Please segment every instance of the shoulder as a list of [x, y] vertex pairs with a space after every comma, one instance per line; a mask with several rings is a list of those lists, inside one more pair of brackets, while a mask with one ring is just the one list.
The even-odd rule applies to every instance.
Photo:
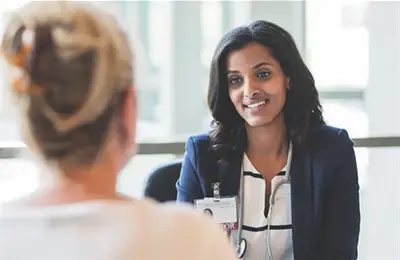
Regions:
[[336, 169], [345, 165], [356, 165], [356, 160], [355, 155], [354, 144], [349, 136], [348, 132], [344, 129], [331, 126], [327, 125], [323, 125], [315, 129], [310, 133], [308, 142], [306, 146], [306, 151], [311, 153], [315, 162], [314, 166], [318, 167], [322, 165], [328, 169]]
[[189, 137], [186, 143], [185, 150], [186, 148], [186, 156], [191, 159], [189, 160], [195, 165], [198, 163], [203, 163], [214, 162], [215, 160], [214, 155], [211, 149], [211, 140], [209, 134], [201, 134], [199, 135], [194, 135]]
[[189, 137], [186, 143], [186, 149], [191, 148], [193, 148], [199, 151], [205, 151], [209, 150], [211, 143], [210, 135], [206, 133], [205, 134], [195, 135]]
[[333, 139], [337, 141], [339, 140], [344, 141], [349, 141], [350, 139], [348, 134], [346, 130], [342, 128], [338, 128], [333, 126], [327, 125], [321, 125], [313, 130], [311, 133], [312, 138], [321, 140], [324, 139]]
[[183, 203], [177, 204], [174, 202], [159, 204], [150, 200], [144, 200], [140, 202], [141, 212], [147, 220], [157, 218], [157, 223], [155, 226], [160, 230], [153, 230], [156, 232], [166, 231], [169, 229], [174, 229], [173, 233], [182, 237], [189, 237], [194, 233], [201, 236], [202, 234], [215, 233], [219, 233], [220, 230], [216, 224], [203, 215], [196, 211], [194, 209], [192, 205]]
[[[91, 246], [95, 246], [111, 255], [119, 255], [123, 254], [131, 256], [131, 259], [211, 259], [234, 259], [228, 257], [232, 250], [221, 230], [210, 220], [196, 212], [190, 206], [171, 204], [161, 204], [148, 200], [136, 200], [132, 201], [78, 203], [74, 205], [59, 205], [8, 210], [7, 213], [2, 211], [0, 215], [0, 241], [4, 244], [16, 248], [15, 239], [7, 239], [12, 235], [23, 243], [31, 240], [31, 234], [35, 233], [46, 232], [44, 238], [38, 242], [47, 241], [51, 237], [56, 245], [63, 241], [57, 241], [59, 231], [63, 230], [63, 238], [80, 238], [81, 242]], [[46, 224], [47, 230], [43, 228], [44, 221], [49, 221], [50, 226]], [[221, 258], [215, 258], [208, 253], [213, 253]], [[216, 243], [218, 247], [214, 247], [212, 243]], [[60, 228], [54, 229], [54, 224]], [[88, 222], [90, 229], [88, 233]]]
[[132, 202], [115, 204], [110, 207], [104, 207], [101, 214], [106, 219], [111, 219], [118, 220], [120, 224], [133, 227], [138, 231], [145, 229], [148, 236], [157, 236], [162, 233], [171, 234], [170, 239], [178, 240], [187, 239], [194, 234], [201, 236], [221, 232], [217, 225], [205, 216], [195, 210], [192, 205], [185, 203], [176, 204], [176, 202], [158, 203], [156, 201], [149, 199], [142, 199], [140, 200], [135, 200]]
[[181, 231], [184, 236], [189, 236], [194, 233], [200, 236], [206, 235], [209, 233], [214, 233], [220, 231], [217, 225], [205, 216], [194, 210], [193, 206], [188, 204], [164, 203], [159, 209], [163, 215], [167, 218], [166, 224], [169, 226], [174, 225], [179, 226]]
[[209, 188], [209, 180], [207, 177], [217, 169], [217, 161], [211, 149], [211, 142], [208, 134], [203, 134], [189, 137], [186, 143], [186, 149], [181, 168], [179, 179], [176, 184], [177, 191], [177, 201], [185, 201], [192, 202], [196, 199], [203, 198]]
[[339, 178], [339, 175], [343, 175], [341, 178], [343, 182], [347, 180], [352, 180], [357, 174], [357, 167], [354, 144], [346, 130], [326, 125], [314, 131], [311, 137], [308, 149], [312, 154], [314, 163], [314, 166], [318, 168], [317, 172], [323, 173], [331, 178]]
[[318, 149], [334, 151], [340, 150], [344, 148], [352, 148], [354, 144], [349, 136], [348, 132], [344, 129], [331, 126], [327, 125], [322, 125], [315, 129], [310, 133], [310, 144], [313, 149]]
[[[218, 226], [210, 219], [196, 211], [188, 204], [182, 204], [170, 203], [158, 204], [147, 202], [147, 209], [151, 215], [146, 218], [151, 219], [157, 218], [157, 222], [153, 227], [154, 239], [163, 239], [162, 243], [164, 248], [180, 246], [181, 256], [186, 256], [186, 259], [193, 258], [193, 255], [197, 255], [195, 259], [233, 259], [234, 255], [233, 250], [228, 241], [227, 236], [223, 233], [222, 229]], [[158, 235], [160, 234], [169, 234], [167, 239]]]

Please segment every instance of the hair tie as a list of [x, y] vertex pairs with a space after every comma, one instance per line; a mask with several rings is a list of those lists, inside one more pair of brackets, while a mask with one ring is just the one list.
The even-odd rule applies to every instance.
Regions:
[[21, 32], [20, 41], [19, 45], [16, 51], [12, 50], [13, 51], [11, 55], [6, 55], [6, 60], [10, 65], [15, 67], [19, 70], [22, 70], [22, 73], [18, 73], [18, 76], [11, 81], [11, 86], [14, 91], [18, 93], [27, 93], [31, 94], [33, 93], [37, 93], [43, 89], [35, 84], [31, 84], [28, 74], [29, 59], [31, 55], [33, 50], [34, 38], [34, 33], [32, 29], [23, 28]]
[[31, 54], [33, 49], [34, 39], [34, 33], [32, 29], [24, 28], [26, 27], [22, 27], [17, 32], [11, 44], [11, 55], [6, 56], [7, 62], [14, 66], [24, 69], [27, 67], [28, 63], [27, 59]]
[[26, 75], [19, 78], [13, 80], [11, 84], [13, 91], [14, 91], [18, 93], [26, 93], [33, 94], [40, 93], [42, 90], [43, 89], [39, 86], [35, 84], [32, 84], [28, 82], [27, 83], [28, 79], [26, 79]]

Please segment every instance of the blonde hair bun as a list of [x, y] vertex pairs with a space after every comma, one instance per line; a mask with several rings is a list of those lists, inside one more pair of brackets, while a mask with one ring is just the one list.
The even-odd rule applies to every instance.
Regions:
[[[17, 78], [13, 80], [12, 89], [17, 96], [29, 99], [41, 99], [41, 108], [43, 113], [52, 124], [55, 130], [61, 134], [66, 133], [80, 126], [94, 121], [107, 107], [116, 93], [131, 87], [133, 80], [133, 58], [127, 38], [113, 17], [96, 8], [92, 4], [72, 1], [33, 1], [16, 12], [6, 29], [2, 43], [1, 49], [8, 63], [15, 69], [19, 71]], [[65, 102], [65, 107], [78, 105], [77, 99], [82, 98], [84, 95], [84, 101], [70, 113], [62, 113], [55, 108]], [[83, 93], [74, 86], [79, 84], [80, 77], [85, 78], [89, 72], [91, 74], [86, 91], [88, 93]], [[88, 68], [78, 61], [84, 57], [90, 57], [92, 61], [92, 68]]]

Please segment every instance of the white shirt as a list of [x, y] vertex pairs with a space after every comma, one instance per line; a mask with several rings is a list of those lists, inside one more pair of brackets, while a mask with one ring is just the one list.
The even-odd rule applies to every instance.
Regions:
[[[264, 213], [265, 205], [265, 181], [257, 169], [252, 164], [245, 153], [243, 157], [244, 185], [244, 195], [243, 236], [248, 242], [246, 253], [244, 257], [245, 260], [253, 260], [268, 259], [267, 234], [268, 236], [267, 228], [268, 224], [267, 219]], [[278, 187], [275, 198], [275, 203], [273, 207], [270, 231], [270, 241], [272, 257], [273, 260], [294, 260], [292, 245], [291, 198], [290, 182]], [[277, 185], [285, 176], [287, 165], [271, 180], [272, 190], [275, 189]]]
[[188, 207], [166, 204], [162, 206], [151, 202], [138, 200], [131, 202], [120, 202], [102, 201], [50, 206], [13, 209], [3, 209], [0, 213], [0, 259], [11, 260], [93, 260], [170, 260], [232, 260], [236, 258], [225, 234], [210, 220], [194, 211]]

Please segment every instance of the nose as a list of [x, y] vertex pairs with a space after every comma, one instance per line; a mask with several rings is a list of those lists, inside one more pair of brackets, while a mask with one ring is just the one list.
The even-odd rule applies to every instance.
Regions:
[[249, 80], [244, 86], [244, 96], [247, 98], [251, 98], [255, 97], [260, 93], [260, 89], [258, 88], [256, 83]]

